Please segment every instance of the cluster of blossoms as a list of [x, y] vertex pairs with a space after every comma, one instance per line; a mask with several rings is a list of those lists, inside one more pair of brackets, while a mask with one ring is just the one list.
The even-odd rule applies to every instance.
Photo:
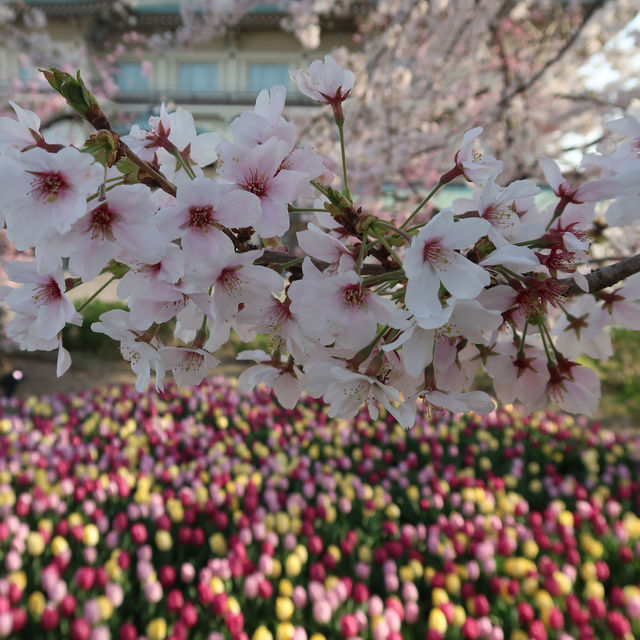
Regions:
[[69, 638], [73, 640], [336, 640], [454, 640], [631, 640], [640, 636], [640, 439], [637, 433], [615, 433], [549, 412], [528, 417], [512, 409], [481, 416], [440, 414], [432, 423], [419, 416], [415, 428], [405, 432], [385, 410], [372, 422], [364, 408], [351, 423], [328, 419], [328, 409], [305, 395], [294, 410], [279, 408], [264, 389], [245, 395], [224, 379], [216, 378], [190, 390], [168, 384], [165, 394], [116, 387], [74, 395], [1, 401], [0, 413], [0, 638]]
[[[343, 103], [353, 88], [354, 76], [329, 57], [291, 75], [303, 94], [332, 107], [342, 150], [342, 190], [330, 186], [335, 177], [321, 157], [296, 143], [293, 124], [282, 117], [286, 91], [281, 85], [260, 93], [253, 111], [245, 112], [231, 124], [232, 142], [221, 142], [214, 133], [198, 134], [191, 114], [182, 110], [150, 118], [148, 130], [135, 127], [120, 140], [81, 81], [53, 69], [46, 78], [98, 130], [81, 150], [41, 136], [37, 116], [14, 105], [17, 119], [0, 118], [0, 207], [9, 238], [19, 250], [35, 249], [34, 263], [7, 264], [7, 275], [21, 286], [7, 292], [6, 301], [15, 314], [6, 332], [22, 349], [59, 349], [59, 372], [71, 364], [60, 338], [64, 324], [82, 321], [65, 292], [106, 272], [118, 281], [117, 292], [130, 309], [107, 311], [92, 328], [116, 340], [144, 389], [155, 370], [158, 388], [169, 370], [180, 385], [198, 384], [218, 362], [214, 355], [234, 331], [247, 342], [259, 334], [271, 335], [271, 352], [247, 351], [239, 356], [256, 362], [240, 380], [247, 391], [261, 381], [270, 386], [284, 407], [293, 408], [303, 389], [331, 404], [331, 416], [353, 417], [364, 404], [374, 419], [382, 405], [406, 428], [414, 424], [416, 400], [423, 397], [428, 406], [488, 413], [495, 405], [486, 393], [468, 391], [481, 367], [491, 376], [497, 397], [504, 402], [520, 401], [532, 409], [551, 399], [563, 409], [590, 414], [597, 408], [600, 392], [596, 373], [576, 362], [580, 353], [605, 359], [612, 351], [605, 325], [640, 326], [640, 274], [615, 290], [605, 289], [639, 268], [596, 281], [576, 271], [587, 260], [596, 202], [611, 200], [607, 215], [613, 224], [636, 224], [640, 159], [635, 146], [640, 125], [628, 118], [611, 126], [631, 139], [611, 154], [587, 159], [603, 173], [601, 179], [577, 186], [565, 181], [554, 161], [540, 160], [557, 200], [552, 207], [539, 210], [534, 201], [539, 188], [528, 179], [501, 186], [497, 181], [503, 163], [473, 151], [480, 127], [466, 133], [450, 170], [412, 213], [395, 225], [369, 214], [350, 195], [345, 157]], [[475, 185], [472, 198], [460, 199], [421, 223], [418, 216], [435, 192], [457, 177]], [[300, 252], [292, 256], [274, 248], [289, 230], [291, 212], [313, 214], [314, 220], [297, 237]], [[163, 345], [158, 336], [162, 324], [175, 323], [174, 342]], [[569, 295], [586, 292], [576, 303], [568, 302]]]

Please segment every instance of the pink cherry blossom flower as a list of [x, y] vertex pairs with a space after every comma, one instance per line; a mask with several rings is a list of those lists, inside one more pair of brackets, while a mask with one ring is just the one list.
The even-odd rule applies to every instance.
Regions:
[[107, 193], [106, 199], [89, 203], [86, 213], [72, 225], [68, 232], [53, 238], [46, 244], [37, 248], [37, 256], [42, 261], [44, 256], [51, 260], [57, 255], [65, 255], [69, 257], [69, 268], [71, 272], [80, 276], [86, 281], [95, 278], [110, 260], [130, 261], [134, 259], [140, 261], [153, 261], [161, 255], [167, 242], [156, 229], [154, 216], [155, 208], [149, 197], [149, 189], [143, 185], [119, 185]]
[[502, 171], [503, 163], [492, 156], [478, 153], [474, 151], [474, 141], [483, 131], [483, 127], [476, 127], [466, 132], [463, 136], [461, 146], [455, 157], [455, 167], [450, 173], [454, 177], [457, 175], [463, 175], [466, 179], [481, 186], [490, 176], [499, 174]]
[[549, 158], [543, 156], [538, 160], [544, 172], [545, 178], [555, 194], [562, 200], [579, 204], [587, 202], [596, 202], [609, 199], [616, 195], [616, 191], [614, 182], [610, 180], [600, 180], [589, 182], [579, 186], [574, 186], [565, 180], [557, 164]]
[[420, 230], [405, 253], [403, 267], [408, 279], [405, 302], [410, 311], [417, 317], [430, 316], [438, 313], [442, 308], [439, 298], [440, 283], [453, 295], [459, 298], [475, 298], [490, 281], [490, 277], [487, 271], [473, 263], [456, 251], [470, 246], [486, 233], [490, 225], [488, 221], [477, 218], [466, 219], [455, 223], [451, 209], [444, 209]]
[[330, 234], [323, 231], [313, 223], [309, 223], [306, 230], [297, 233], [298, 244], [304, 252], [308, 255], [327, 262], [330, 264], [329, 269], [335, 270], [345, 257], [348, 262], [342, 262], [343, 271], [354, 267], [355, 261], [351, 252], [348, 248], [342, 241]]
[[237, 358], [244, 360], [250, 359], [260, 363], [243, 371], [238, 378], [238, 387], [241, 391], [248, 392], [253, 390], [257, 384], [264, 383], [273, 390], [278, 400], [284, 408], [293, 409], [299, 400], [302, 390], [301, 383], [298, 376], [302, 374], [292, 366], [287, 366], [286, 360], [280, 363], [272, 361], [272, 357], [261, 350], [242, 351]]
[[54, 232], [65, 233], [86, 211], [86, 198], [97, 191], [103, 176], [103, 169], [88, 155], [68, 146], [57, 153], [50, 153], [40, 148], [31, 149], [21, 154], [19, 160], [0, 157], [0, 174], [3, 187], [0, 191], [0, 206], [6, 217], [8, 237], [20, 251], [43, 243]]
[[[22, 283], [23, 286], [12, 290], [5, 299], [11, 310], [19, 314], [8, 324], [7, 332], [15, 336], [14, 327], [20, 324], [21, 348], [27, 349], [42, 348], [35, 346], [38, 342], [54, 340], [67, 323], [81, 325], [82, 318], [71, 302], [64, 294], [66, 288], [64, 276], [61, 269], [48, 273], [39, 274], [35, 263], [20, 261], [8, 263], [5, 268], [8, 276], [12, 281]], [[25, 323], [25, 318], [31, 318], [31, 323]]]
[[264, 89], [257, 95], [254, 111], [245, 111], [231, 123], [230, 127], [234, 142], [239, 145], [250, 146], [261, 144], [273, 137], [286, 141], [292, 149], [295, 141], [295, 126], [292, 122], [288, 122], [281, 116], [284, 108], [286, 95], [286, 88], [281, 85], [272, 87], [269, 91]]
[[284, 285], [281, 276], [270, 269], [251, 264], [261, 255], [261, 251], [251, 251], [227, 256], [215, 256], [215, 260], [197, 266], [193, 265], [190, 273], [186, 274], [183, 290], [193, 298], [192, 291], [200, 292], [205, 291], [213, 284], [213, 294], [211, 298], [209, 314], [222, 325], [214, 327], [212, 339], [215, 339], [215, 334], [220, 328], [225, 334], [228, 330], [228, 323], [233, 321], [241, 310], [248, 308], [254, 310], [268, 307], [274, 294], [280, 294]]
[[556, 347], [566, 356], [570, 358], [577, 358], [582, 354], [601, 360], [607, 360], [613, 353], [613, 349], [610, 335], [604, 331], [606, 315], [591, 296], [583, 296], [573, 305], [567, 309], [567, 314], [563, 314], [556, 323], [552, 333], [557, 336]]
[[640, 325], [640, 274], [634, 274], [625, 280], [623, 286], [613, 291], [601, 291], [596, 296], [603, 301], [602, 307], [608, 316], [607, 320], [607, 324], [618, 325], [625, 328], [633, 330], [637, 329]]
[[137, 329], [146, 329], [154, 322], [166, 322], [175, 316], [186, 304], [186, 296], [178, 286], [179, 282], [184, 274], [184, 254], [177, 245], [169, 244], [163, 246], [163, 254], [155, 259], [153, 263], [144, 263], [126, 260], [132, 267], [121, 279], [118, 286], [118, 296], [124, 299], [129, 299], [129, 305], [131, 312], [130, 320]]
[[328, 104], [341, 110], [341, 103], [349, 96], [354, 85], [355, 79], [354, 73], [341, 67], [331, 55], [326, 55], [323, 60], [314, 60], [306, 70], [291, 71], [290, 74], [292, 79], [302, 93], [316, 101]]
[[519, 218], [534, 206], [534, 197], [540, 190], [532, 180], [520, 180], [503, 187], [496, 182], [497, 173], [493, 173], [484, 183], [481, 189], [476, 190], [472, 199], [456, 199], [452, 204], [452, 209], [455, 215], [459, 215], [472, 211], [477, 211], [480, 217], [490, 222], [494, 230], [505, 239], [514, 242], [531, 239], [540, 236], [544, 231], [544, 227], [541, 223], [522, 225]]
[[308, 287], [305, 280], [310, 273], [317, 271], [307, 257], [303, 266], [305, 277], [290, 287], [289, 294], [292, 301], [291, 310], [299, 316], [301, 325], [309, 336], [315, 336], [323, 345], [334, 343], [347, 349], [356, 351], [366, 346], [374, 337], [378, 325], [387, 325], [398, 329], [406, 327], [406, 313], [397, 307], [389, 300], [373, 293], [363, 285], [360, 276], [353, 271], [343, 272], [315, 279], [313, 287]]
[[531, 345], [525, 345], [523, 352], [519, 354], [519, 347], [511, 342], [501, 342], [491, 348], [486, 358], [486, 371], [493, 379], [494, 389], [499, 399], [504, 403], [510, 403], [516, 400], [528, 404], [532, 402], [546, 386], [549, 376], [545, 354], [542, 349]]
[[542, 404], [546, 396], [565, 411], [591, 416], [597, 409], [600, 398], [600, 381], [596, 372], [586, 367], [562, 358], [557, 364], [549, 367], [550, 378], [547, 384], [546, 392], [539, 395], [527, 409], [532, 410]]
[[197, 178], [203, 175], [202, 169], [217, 160], [216, 146], [220, 143], [220, 138], [216, 133], [210, 132], [198, 134], [192, 114], [182, 108], [168, 114], [164, 104], [162, 104], [159, 116], [150, 116], [148, 130], [141, 129], [138, 125], [133, 125], [130, 133], [122, 138], [140, 157], [147, 161], [158, 165], [167, 178], [175, 182], [184, 183], [190, 179], [174, 154], [179, 154], [183, 160], [189, 164]]
[[165, 236], [172, 240], [179, 238], [189, 260], [199, 261], [219, 252], [226, 254], [234, 253], [234, 245], [230, 238], [223, 232], [222, 227], [237, 228], [252, 226], [257, 220], [261, 211], [260, 201], [257, 196], [247, 191], [223, 189], [220, 184], [208, 178], [198, 178], [178, 187], [175, 205], [162, 209], [158, 214], [158, 227]]
[[222, 178], [236, 184], [239, 188], [254, 194], [261, 200], [261, 215], [254, 225], [257, 232], [264, 237], [282, 236], [289, 228], [289, 220], [288, 203], [293, 202], [307, 187], [309, 180], [317, 176], [301, 172], [281, 169], [282, 164], [289, 155], [291, 150], [289, 144], [285, 141], [272, 137], [263, 144], [253, 147], [246, 147], [225, 143], [219, 146], [220, 155], [223, 163], [219, 171]]

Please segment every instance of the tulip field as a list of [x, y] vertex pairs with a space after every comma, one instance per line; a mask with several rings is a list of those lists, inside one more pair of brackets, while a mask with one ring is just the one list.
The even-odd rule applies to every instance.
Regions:
[[596, 640], [640, 638], [640, 434], [613, 432], [577, 419], [548, 412], [529, 417], [511, 406], [484, 417], [422, 413], [413, 429], [404, 432], [385, 411], [373, 422], [365, 411], [351, 421], [329, 420], [324, 405], [307, 397], [294, 410], [281, 409], [266, 390], [241, 395], [233, 381], [216, 378], [196, 388], [138, 392], [128, 386], [23, 400], [3, 399], [0, 403], [0, 638], [95, 640], [247, 640], [418, 639]]

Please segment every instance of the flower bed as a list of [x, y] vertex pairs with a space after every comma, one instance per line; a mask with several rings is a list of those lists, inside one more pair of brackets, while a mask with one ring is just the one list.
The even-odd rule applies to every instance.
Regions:
[[577, 639], [640, 638], [640, 436], [611, 433], [549, 412], [529, 419], [511, 408], [481, 418], [437, 416], [405, 432], [385, 413], [373, 423], [364, 412], [351, 422], [328, 420], [324, 407], [309, 398], [293, 410], [279, 409], [265, 390], [242, 396], [231, 383], [217, 379], [196, 389], [138, 393], [127, 387], [38, 399], [4, 401], [0, 426], [0, 637], [93, 639], [277, 639], [366, 638], [396, 640], [403, 638]]

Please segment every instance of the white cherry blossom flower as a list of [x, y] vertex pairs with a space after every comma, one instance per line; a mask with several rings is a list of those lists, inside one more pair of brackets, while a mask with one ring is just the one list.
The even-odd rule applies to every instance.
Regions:
[[223, 232], [222, 227], [231, 228], [249, 227], [255, 223], [261, 212], [260, 201], [256, 195], [243, 190], [223, 188], [221, 184], [207, 178], [198, 178], [178, 187], [175, 205], [162, 209], [158, 214], [158, 228], [169, 240], [180, 239], [188, 261], [206, 260], [208, 256], [219, 253], [230, 254], [234, 252], [234, 245], [230, 238]]
[[427, 390], [418, 395], [423, 397], [427, 404], [436, 409], [445, 409], [454, 413], [462, 413], [472, 411], [480, 415], [485, 415], [494, 411], [496, 407], [495, 403], [487, 393], [478, 391], [468, 392], [446, 392], [438, 390]]
[[331, 104], [344, 101], [349, 95], [354, 86], [355, 78], [354, 73], [341, 67], [331, 55], [326, 55], [323, 60], [314, 60], [308, 68], [290, 72], [291, 78], [302, 93], [316, 101]]
[[164, 375], [164, 368], [159, 350], [160, 345], [155, 338], [146, 335], [144, 331], [137, 330], [132, 324], [129, 312], [119, 309], [114, 309], [101, 314], [99, 322], [92, 324], [92, 330], [106, 335], [120, 343], [120, 350], [123, 358], [129, 362], [132, 370], [137, 375], [136, 389], [143, 392], [149, 384], [152, 370], [156, 369], [156, 388], [161, 388], [161, 381]]
[[3, 153], [7, 153], [10, 150], [17, 152], [21, 151], [26, 147], [33, 145], [35, 141], [32, 131], [39, 135], [40, 123], [40, 119], [34, 112], [24, 109], [12, 101], [8, 101], [15, 113], [18, 119], [4, 116], [0, 118], [0, 147], [3, 148]]
[[286, 362], [282, 362], [282, 367], [272, 361], [272, 357], [261, 350], [251, 350], [238, 353], [237, 360], [253, 360], [258, 363], [242, 372], [238, 379], [238, 388], [244, 392], [251, 392], [258, 384], [263, 383], [272, 389], [281, 405], [288, 410], [294, 408], [298, 401], [302, 392], [301, 381], [298, 377], [302, 375], [294, 366], [286, 366]]
[[410, 311], [417, 317], [428, 316], [439, 313], [442, 307], [439, 297], [440, 282], [452, 296], [460, 298], [474, 298], [490, 283], [489, 272], [466, 258], [456, 251], [470, 246], [486, 233], [490, 226], [489, 222], [476, 217], [455, 222], [450, 209], [444, 209], [428, 222], [413, 239], [405, 254], [403, 265], [408, 281], [405, 302]]
[[103, 177], [103, 170], [89, 155], [69, 146], [55, 153], [50, 153], [40, 148], [33, 148], [19, 155], [19, 159], [4, 157], [0, 158], [0, 207], [6, 217], [8, 237], [20, 251], [42, 244], [54, 232], [64, 233], [69, 230], [72, 224], [86, 213], [86, 198], [97, 191]]
[[17, 314], [8, 325], [7, 333], [18, 338], [22, 349], [40, 349], [39, 343], [56, 339], [55, 345], [47, 347], [52, 350], [57, 344], [57, 336], [67, 323], [82, 325], [82, 317], [75, 309], [74, 304], [63, 294], [66, 290], [64, 275], [61, 269], [48, 273], [38, 273], [36, 264], [32, 262], [16, 261], [6, 265], [5, 270], [10, 280], [24, 285], [12, 290], [6, 298], [7, 305]]
[[362, 405], [366, 405], [372, 419], [377, 420], [379, 413], [378, 404], [382, 406], [397, 419], [404, 428], [408, 428], [415, 423], [415, 408], [401, 404], [401, 398], [397, 389], [385, 384], [376, 378], [351, 371], [342, 367], [334, 366], [330, 371], [333, 381], [328, 385], [324, 394], [324, 400], [331, 405], [328, 414], [331, 418], [339, 416], [348, 419], [353, 418], [358, 412]]
[[36, 253], [40, 261], [62, 255], [69, 256], [69, 268], [72, 273], [80, 276], [86, 281], [95, 278], [110, 260], [117, 258], [120, 262], [135, 259], [141, 261], [152, 261], [160, 256], [164, 250], [166, 241], [156, 228], [154, 215], [155, 207], [149, 196], [149, 188], [140, 184], [133, 185], [119, 185], [108, 192], [104, 200], [93, 200], [88, 204], [86, 213], [72, 225], [69, 231], [56, 237], [51, 238], [49, 242], [37, 248]]
[[[353, 271], [342, 272], [318, 278], [310, 259], [306, 258], [303, 265], [305, 277], [290, 288], [289, 295], [292, 301], [291, 310], [298, 315], [302, 327], [308, 335], [313, 336], [325, 345], [334, 343], [347, 349], [357, 351], [363, 348], [372, 341], [375, 336], [378, 324], [400, 329], [407, 326], [406, 313], [400, 309], [390, 300], [374, 294], [363, 285], [360, 277]], [[310, 274], [313, 281], [313, 286], [304, 281]]]
[[468, 180], [476, 184], [481, 185], [493, 175], [497, 175], [502, 171], [503, 163], [490, 155], [477, 153], [474, 149], [474, 141], [483, 131], [483, 127], [476, 127], [466, 132], [463, 136], [461, 146], [455, 157], [455, 163], [456, 167], [453, 171], [455, 175], [463, 175]]
[[188, 347], [178, 347], [171, 346], [159, 348], [159, 355], [164, 370], [171, 370], [178, 386], [183, 387], [200, 384], [210, 369], [214, 368], [221, 362], [207, 351], [194, 346]]

